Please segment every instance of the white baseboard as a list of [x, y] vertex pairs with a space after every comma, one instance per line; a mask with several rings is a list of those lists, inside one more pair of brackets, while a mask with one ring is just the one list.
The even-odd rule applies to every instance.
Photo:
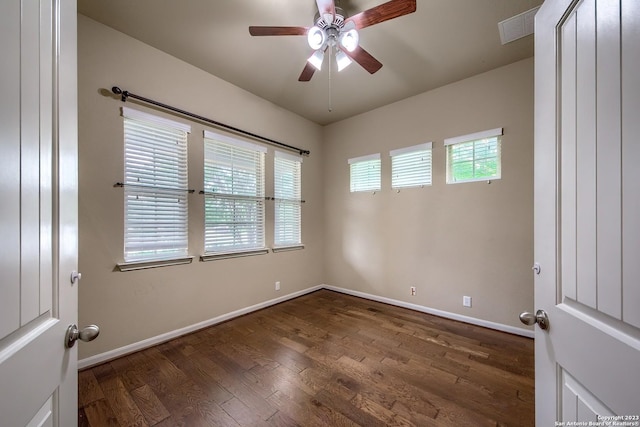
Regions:
[[137, 342], [86, 358], [78, 360], [78, 369], [85, 369], [162, 343], [189, 333], [268, 307], [321, 289], [325, 289], [405, 308], [471, 324], [530, 338], [534, 337], [533, 331], [444, 311], [402, 301], [348, 289], [323, 284], [309, 288], [228, 313], [185, 327]]
[[515, 327], [499, 323], [488, 321], [467, 316], [440, 310], [389, 298], [343, 288], [327, 285], [322, 285], [322, 288], [358, 297], [409, 309], [441, 317], [475, 325], [534, 339], [534, 331], [522, 328]]
[[82, 359], [78, 361], [78, 369], [83, 369], [103, 363], [162, 343], [170, 340], [225, 321], [295, 298], [322, 289], [322, 285], [311, 287], [304, 290], [288, 294], [284, 296], [224, 314], [195, 324], [172, 331], [102, 353]]

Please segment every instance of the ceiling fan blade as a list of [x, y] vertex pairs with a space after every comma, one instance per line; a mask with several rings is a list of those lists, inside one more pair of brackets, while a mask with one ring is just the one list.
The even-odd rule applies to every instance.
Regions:
[[321, 17], [327, 21], [325, 17], [327, 15], [331, 15], [331, 20], [326, 23], [330, 24], [333, 23], [336, 14], [335, 9], [335, 4], [334, 0], [316, 0], [317, 7]]
[[302, 72], [299, 77], [298, 81], [305, 82], [310, 81], [316, 70], [316, 68], [311, 64], [307, 62]]
[[306, 35], [308, 31], [308, 27], [275, 26], [274, 26], [250, 26], [249, 31], [252, 36], [274, 36], [297, 35]]
[[360, 65], [367, 71], [371, 74], [373, 74], [379, 70], [383, 65], [381, 63], [365, 50], [359, 46], [352, 52], [350, 52], [345, 49], [340, 48], [343, 52]]
[[355, 15], [347, 19], [346, 21], [353, 21], [355, 24], [357, 29], [360, 29], [415, 12], [416, 10], [416, 0], [392, 0], [372, 8]]

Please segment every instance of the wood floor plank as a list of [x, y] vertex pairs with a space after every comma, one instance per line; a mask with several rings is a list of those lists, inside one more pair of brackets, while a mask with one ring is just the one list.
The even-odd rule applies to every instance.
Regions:
[[104, 395], [92, 370], [83, 371], [78, 373], [78, 391], [79, 409], [97, 400], [104, 399]]
[[110, 377], [100, 382], [100, 386], [103, 391], [106, 398], [121, 426], [134, 427], [145, 427], [149, 426], [140, 410], [128, 391], [126, 389], [120, 377]]
[[84, 407], [83, 410], [90, 425], [96, 427], [98, 426], [103, 427], [120, 427], [121, 425], [118, 421], [111, 407], [105, 398], [93, 402]]
[[79, 378], [79, 426], [145, 425], [162, 427], [235, 426], [418, 426], [512, 426], [525, 427], [534, 425], [534, 373], [533, 340], [326, 290], [321, 290], [193, 333], [81, 372]]
[[170, 416], [169, 412], [158, 398], [150, 387], [146, 384], [131, 391], [131, 395], [145, 418], [149, 425], [154, 425]]

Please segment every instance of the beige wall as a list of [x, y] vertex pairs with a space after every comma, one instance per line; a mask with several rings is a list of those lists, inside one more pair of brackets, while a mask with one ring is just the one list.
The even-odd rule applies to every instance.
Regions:
[[[80, 346], [80, 360], [300, 290], [324, 283], [517, 327], [517, 313], [533, 308], [533, 282], [530, 268], [533, 254], [533, 59], [525, 60], [323, 128], [166, 54], [80, 15], [79, 20], [79, 150], [80, 166], [79, 217], [81, 282], [79, 324], [97, 323], [102, 328], [100, 339]], [[303, 232], [304, 250], [216, 261], [122, 273], [114, 266], [123, 260], [123, 191], [112, 184], [123, 179], [123, 136], [120, 100], [102, 92], [113, 85], [178, 106], [233, 126], [311, 150], [303, 165]], [[504, 126], [502, 179], [493, 182], [446, 185], [443, 138]], [[434, 178], [432, 187], [391, 192], [389, 150], [433, 140]], [[380, 152], [383, 159], [383, 190], [377, 194], [350, 194], [347, 158]], [[193, 130], [189, 138], [189, 188], [202, 188], [202, 125], [191, 122]], [[203, 251], [203, 197], [194, 193], [189, 199], [190, 254], [197, 256]], [[272, 147], [267, 156], [267, 194], [272, 186]], [[272, 241], [272, 214], [267, 207], [267, 245]], [[473, 309], [462, 308], [462, 295], [473, 296]], [[409, 286], [417, 286], [418, 296], [409, 297]], [[273, 290], [276, 279], [282, 282], [281, 292]], [[128, 106], [150, 111], [145, 107], [128, 101]]]
[[[325, 255], [325, 279], [328, 284], [521, 328], [518, 318], [520, 311], [533, 309], [533, 280], [531, 268], [533, 260], [533, 59], [528, 59], [401, 101], [326, 127], [324, 131]], [[502, 178], [489, 184], [482, 182], [447, 185], [443, 139], [497, 127], [505, 128], [502, 143]], [[398, 193], [390, 188], [390, 150], [422, 143], [433, 140], [433, 185], [422, 189], [406, 189]], [[377, 194], [349, 193], [349, 170], [347, 159], [374, 153], [382, 153], [382, 191]], [[473, 308], [462, 307], [463, 294], [473, 297]], [[410, 297], [410, 286], [417, 286], [417, 296]]]
[[[97, 323], [101, 328], [100, 338], [89, 344], [81, 344], [79, 358], [84, 358], [162, 334], [233, 311], [322, 283], [324, 278], [323, 253], [322, 131], [321, 127], [153, 48], [80, 15], [78, 40], [79, 80], [79, 222], [80, 244], [79, 268], [83, 275], [79, 290], [79, 324]], [[165, 267], [126, 273], [115, 271], [115, 264], [123, 260], [123, 190], [112, 186], [123, 179], [123, 129], [120, 108], [124, 103], [100, 92], [114, 85], [144, 96], [148, 96], [255, 133], [310, 150], [312, 155], [303, 162], [303, 196], [307, 202], [303, 207], [303, 238], [306, 248], [302, 250], [227, 260], [200, 262], [196, 259], [191, 265]], [[202, 189], [203, 173], [202, 125], [193, 122], [189, 139], [189, 187], [198, 190]], [[201, 255], [203, 244], [203, 197], [196, 194], [189, 196], [189, 254]], [[267, 193], [272, 192], [272, 147], [267, 156]], [[267, 204], [267, 245], [272, 241], [272, 215]], [[281, 281], [281, 292], [274, 291], [275, 280]], [[147, 110], [128, 101], [127, 106]]]

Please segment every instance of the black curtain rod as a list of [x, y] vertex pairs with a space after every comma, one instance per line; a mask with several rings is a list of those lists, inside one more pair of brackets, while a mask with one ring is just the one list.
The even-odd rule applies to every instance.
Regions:
[[289, 149], [289, 150], [298, 151], [300, 155], [310, 155], [310, 151], [293, 146], [265, 137], [228, 125], [175, 107], [135, 94], [125, 90], [124, 91], [115, 85], [112, 89], [112, 92], [117, 95], [121, 95], [121, 101], [126, 102], [129, 97], [150, 104], [190, 117], [203, 122], [209, 123], [222, 128], [254, 138], [261, 140], [270, 144], [275, 145]]

